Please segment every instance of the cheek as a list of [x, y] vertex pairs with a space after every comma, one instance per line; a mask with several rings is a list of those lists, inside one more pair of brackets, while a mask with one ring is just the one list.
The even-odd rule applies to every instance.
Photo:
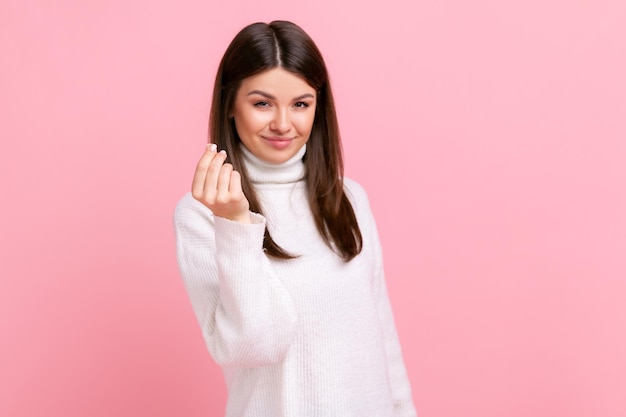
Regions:
[[255, 112], [252, 111], [248, 112], [241, 112], [235, 115], [235, 124], [238, 132], [240, 136], [246, 133], [254, 133], [259, 131], [263, 129], [267, 124], [269, 119], [268, 115], [262, 112]]
[[306, 113], [302, 113], [297, 115], [299, 116], [295, 119], [299, 130], [304, 132], [305, 131], [309, 132], [312, 128], [314, 120], [314, 112], [308, 112]]

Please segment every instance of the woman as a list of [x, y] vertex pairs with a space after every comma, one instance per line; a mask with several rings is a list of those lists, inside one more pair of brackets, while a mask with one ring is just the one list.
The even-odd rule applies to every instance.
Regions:
[[223, 370], [228, 389], [227, 416], [360, 417], [415, 416], [414, 407], [384, 281], [381, 248], [365, 191], [355, 182], [343, 177], [343, 162], [336, 116], [327, 71], [321, 54], [309, 36], [293, 23], [278, 20], [269, 24], [255, 23], [242, 29], [227, 48], [216, 77], [209, 125], [211, 142], [197, 165], [190, 192], [181, 199], [175, 211], [178, 263], [210, 354]]

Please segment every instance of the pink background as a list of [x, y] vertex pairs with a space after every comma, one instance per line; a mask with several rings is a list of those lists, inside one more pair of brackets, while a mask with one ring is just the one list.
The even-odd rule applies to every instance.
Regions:
[[626, 9], [624, 0], [512, 1], [277, 1], [33, 1], [5, 0], [0, 3], [0, 189], [2, 197], [0, 224], [0, 416], [220, 416], [226, 398], [221, 373], [208, 356], [176, 267], [172, 221], [174, 204], [189, 187], [194, 165], [204, 146], [211, 86], [219, 58], [233, 35], [247, 23], [283, 18], [297, 22], [314, 37], [326, 58], [334, 84], [347, 159], [347, 173], [368, 188], [384, 244], [388, 283], [420, 417], [522, 416], [623, 417], [626, 413]]

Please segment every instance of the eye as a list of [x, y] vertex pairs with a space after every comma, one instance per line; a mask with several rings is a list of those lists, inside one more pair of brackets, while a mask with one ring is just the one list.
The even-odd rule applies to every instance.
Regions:
[[255, 107], [265, 108], [270, 106], [269, 102], [265, 101], [259, 101], [255, 103], [254, 104]]
[[295, 105], [296, 108], [307, 108], [309, 107], [309, 103], [304, 102], [300, 101], [301, 102], [296, 102]]

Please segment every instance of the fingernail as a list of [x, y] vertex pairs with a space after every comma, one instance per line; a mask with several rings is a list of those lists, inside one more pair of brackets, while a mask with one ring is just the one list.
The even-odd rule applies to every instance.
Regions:
[[226, 151], [225, 150], [221, 150], [220, 153], [225, 154], [226, 154]]
[[215, 152], [217, 148], [217, 145], [213, 143], [212, 143], [208, 145], [211, 152]]

